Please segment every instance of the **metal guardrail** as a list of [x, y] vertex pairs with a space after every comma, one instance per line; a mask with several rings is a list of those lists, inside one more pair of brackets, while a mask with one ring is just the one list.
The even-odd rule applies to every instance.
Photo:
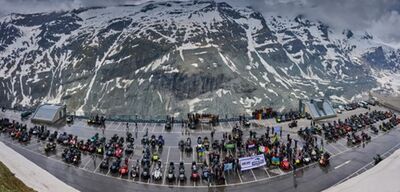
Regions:
[[[102, 115], [105, 116], [107, 121], [129, 122], [146, 123], [165, 123], [167, 122], [166, 118], [161, 118], [162, 117], [166, 117], [167, 115], [163, 116], [159, 115], [160, 118], [145, 118], [141, 117], [137, 115]], [[222, 114], [221, 116], [220, 114], [219, 122], [236, 122], [240, 120], [239, 116], [241, 116], [247, 119], [248, 120], [252, 120], [257, 119], [253, 116], [246, 115], [228, 114]], [[36, 108], [32, 107], [29, 108], [25, 107], [20, 107], [16, 108], [4, 108], [8, 110], [20, 111], [18, 112], [30, 111], [34, 112]], [[90, 119], [91, 116], [81, 115], [74, 115], [73, 114], [74, 118], [83, 119]], [[182, 121], [186, 121], [186, 119], [174, 119], [174, 123], [182, 123]], [[261, 118], [264, 119], [273, 119], [274, 117], [270, 118]], [[209, 122], [202, 122], [200, 123], [206, 124]]]
[[[123, 118], [116, 116], [105, 116], [107, 121], [124, 122], [128, 122], [133, 123], [137, 122], [138, 123], [165, 123], [168, 121], [165, 119], [154, 119], [128, 118]], [[230, 118], [227, 118], [219, 119], [219, 122], [235, 122], [240, 120], [240, 118], [238, 117], [234, 117]], [[86, 120], [90, 119], [90, 116], [86, 116], [74, 115], [74, 118], [82, 119], [86, 119]], [[175, 118], [174, 123], [181, 123], [187, 121], [184, 119], [176, 119]], [[246, 119], [251, 120], [256, 119], [252, 116], [245, 116]], [[206, 124], [209, 122], [204, 122], [200, 121], [200, 123]]]

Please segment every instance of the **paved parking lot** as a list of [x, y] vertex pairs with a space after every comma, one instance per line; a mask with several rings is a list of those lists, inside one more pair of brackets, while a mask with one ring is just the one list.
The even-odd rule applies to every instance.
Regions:
[[[185, 187], [207, 187], [208, 183], [204, 181], [197, 182], [193, 182], [188, 179], [184, 182], [179, 182], [169, 183], [165, 178], [167, 168], [170, 162], [174, 162], [176, 168], [182, 160], [185, 165], [186, 177], [190, 175], [192, 162], [197, 160], [194, 153], [189, 154], [183, 153], [179, 150], [177, 144], [180, 139], [185, 140], [188, 136], [195, 142], [198, 136], [204, 137], [205, 136], [210, 137], [211, 127], [207, 125], [203, 125], [199, 128], [195, 130], [188, 130], [187, 134], [180, 124], [175, 124], [170, 131], [165, 131], [163, 123], [140, 123], [137, 128], [138, 136], [135, 142], [135, 149], [133, 154], [129, 156], [129, 168], [131, 168], [142, 155], [142, 148], [140, 140], [147, 130], [150, 135], [163, 135], [165, 140], [165, 145], [161, 150], [155, 149], [159, 152], [162, 163], [163, 179], [159, 181], [153, 181], [153, 179], [144, 180], [143, 178], [132, 179], [129, 175], [122, 177], [118, 174], [113, 174], [108, 171], [104, 171], [99, 168], [103, 157], [98, 155], [82, 154], [81, 162], [76, 168], [92, 173], [143, 184], [145, 183], [153, 185], [169, 186], [171, 185]], [[85, 120], [76, 119], [72, 125], [63, 125], [55, 127], [48, 127], [52, 133], [55, 129], [60, 133], [65, 132], [78, 135], [79, 139], [86, 139], [92, 137], [96, 132], [108, 138], [115, 134], [125, 136], [126, 131], [135, 132], [135, 123], [128, 123], [128, 130], [125, 122], [107, 122], [104, 131], [102, 128], [88, 125]], [[266, 166], [242, 172], [229, 172], [225, 173], [226, 181], [221, 185], [236, 185], [266, 180], [291, 173], [283, 171], [277, 167], [267, 167]], [[282, 139], [286, 140], [286, 134], [290, 134], [292, 138], [300, 141], [298, 146], [302, 146], [302, 140], [297, 134], [298, 128], [309, 126], [311, 121], [304, 119], [299, 120], [297, 128], [289, 129], [288, 122], [278, 124], [272, 119], [266, 120], [252, 120], [250, 130], [255, 131], [259, 134], [264, 134], [266, 126], [273, 126], [280, 125], [283, 129], [283, 134]], [[46, 157], [62, 162], [61, 155], [64, 147], [60, 145], [57, 146], [56, 152], [46, 154], [44, 151], [45, 142], [33, 139], [24, 147], [28, 150]], [[352, 149], [347, 145], [344, 137], [335, 142], [330, 143], [326, 142], [321, 136], [317, 136], [319, 140], [324, 140], [324, 148], [328, 152], [332, 155], [334, 162], [334, 157]], [[215, 138], [222, 138], [223, 132], [230, 132], [236, 123], [234, 122], [224, 122], [215, 127], [216, 133]], [[358, 109], [341, 114], [336, 118], [323, 121], [327, 122], [352, 115], [366, 112], [366, 109]], [[9, 111], [5, 113], [0, 113], [1, 117], [5, 117], [19, 121], [19, 113]], [[2, 134], [1, 140], [15, 144], [19, 143], [6, 135]], [[370, 134], [372, 141], [384, 133], [379, 133], [378, 135]], [[24, 121], [29, 127], [34, 126], [29, 120]], [[244, 138], [248, 137], [248, 131], [244, 131]], [[385, 110], [379, 107], [375, 107], [372, 109]], [[68, 167], [73, 167], [73, 165], [64, 164]], [[364, 167], [361, 171], [368, 169], [368, 167]], [[363, 147], [364, 144], [354, 147]], [[154, 169], [153, 163], [150, 170]], [[109, 164], [116, 160], [114, 158]]]

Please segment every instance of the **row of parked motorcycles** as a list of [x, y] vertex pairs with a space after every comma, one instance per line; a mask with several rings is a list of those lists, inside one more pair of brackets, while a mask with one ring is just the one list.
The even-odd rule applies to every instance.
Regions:
[[343, 121], [341, 120], [335, 121], [332, 123], [322, 124], [322, 130], [324, 131], [324, 135], [325, 139], [331, 142], [343, 137], [347, 136], [347, 138], [354, 141], [348, 143], [359, 143], [363, 138], [368, 140], [369, 137], [367, 133], [363, 133], [360, 137], [355, 134], [355, 132], [362, 130], [369, 126], [371, 127], [371, 132], [377, 134], [379, 131], [373, 124], [379, 121], [381, 121], [391, 117], [393, 113], [387, 112], [377, 111], [373, 111], [373, 112], [356, 115], [350, 116], [352, 117], [347, 118]]

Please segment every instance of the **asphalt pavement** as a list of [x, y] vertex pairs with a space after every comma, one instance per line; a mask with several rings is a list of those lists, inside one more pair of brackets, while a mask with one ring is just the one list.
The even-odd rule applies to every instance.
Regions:
[[[195, 183], [191, 182], [170, 184], [163, 181], [151, 181], [135, 180], [118, 176], [99, 170], [99, 165], [102, 158], [83, 154], [81, 165], [77, 166], [65, 164], [60, 157], [61, 150], [54, 154], [46, 155], [43, 151], [44, 142], [32, 142], [25, 146], [3, 135], [0, 140], [61, 180], [81, 191], [204, 191], [256, 191], [268, 189], [276, 191], [320, 191], [361, 173], [371, 167], [372, 157], [379, 153], [387, 155], [399, 148], [400, 130], [395, 128], [389, 132], [372, 135], [372, 141], [368, 143], [351, 148], [346, 145], [346, 141], [342, 139], [334, 143], [325, 143], [325, 150], [333, 155], [330, 166], [325, 169], [316, 164], [298, 169], [295, 173], [283, 171], [275, 168], [263, 167], [239, 174], [233, 173], [225, 175], [227, 179], [227, 183], [209, 188], [206, 182]], [[188, 135], [180, 124], [175, 124], [171, 131], [166, 131], [163, 124], [138, 124], [138, 139], [148, 130], [149, 134], [163, 135], [166, 141], [166, 145], [160, 153], [161, 158], [165, 164], [170, 161], [177, 163], [182, 160], [186, 163], [187, 176], [190, 171], [190, 163], [197, 158], [193, 156], [187, 156], [178, 150], [177, 145], [179, 140], [191, 137], [193, 142], [199, 136], [209, 136], [212, 128], [204, 124], [196, 130], [190, 130]], [[97, 127], [88, 126], [85, 121], [78, 120], [72, 125], [64, 125], [56, 127], [48, 127], [52, 130], [64, 131], [77, 135], [81, 138], [89, 138], [96, 133], [102, 134], [102, 130]], [[129, 129], [126, 128], [126, 123], [120, 122], [107, 122], [104, 134], [108, 138], [115, 134], [124, 135], [127, 131], [134, 132], [134, 124], [129, 124]], [[265, 127], [278, 125], [272, 120], [254, 121], [253, 121], [250, 129], [260, 134], [265, 133]], [[230, 132], [235, 123], [227, 122], [216, 127], [216, 138], [222, 137], [222, 132]], [[286, 123], [281, 123], [285, 135], [289, 133], [296, 138], [298, 128], [289, 129]], [[141, 149], [138, 145], [134, 155], [130, 157], [130, 166], [141, 157]], [[368, 111], [364, 109], [358, 109], [339, 115], [338, 119]], [[1, 113], [1, 117], [19, 120], [19, 114], [10, 111], [5, 113]], [[299, 127], [305, 127], [311, 123], [307, 120], [299, 120]], [[29, 121], [25, 121], [29, 127], [33, 125]], [[372, 108], [385, 110], [379, 107]], [[331, 121], [337, 118], [327, 120]]]

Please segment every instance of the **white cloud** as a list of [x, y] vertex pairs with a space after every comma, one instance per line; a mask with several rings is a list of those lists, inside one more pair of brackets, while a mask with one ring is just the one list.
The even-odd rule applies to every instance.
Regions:
[[[367, 31], [374, 35], [377, 39], [380, 39], [386, 43], [400, 45], [400, 34], [397, 29], [400, 25], [400, 0], [215, 0], [219, 2], [224, 1], [234, 4], [239, 4], [245, 6], [250, 6], [262, 13], [269, 14], [295, 16], [302, 14], [309, 18], [319, 20], [331, 26], [354, 30]], [[106, 6], [124, 4], [137, 4], [149, 1], [150, 0], [0, 0], [0, 16], [11, 13], [26, 13], [43, 12], [57, 10], [67, 10], [81, 7], [102, 6]], [[154, 0], [157, 1], [168, 1], [166, 0]]]

